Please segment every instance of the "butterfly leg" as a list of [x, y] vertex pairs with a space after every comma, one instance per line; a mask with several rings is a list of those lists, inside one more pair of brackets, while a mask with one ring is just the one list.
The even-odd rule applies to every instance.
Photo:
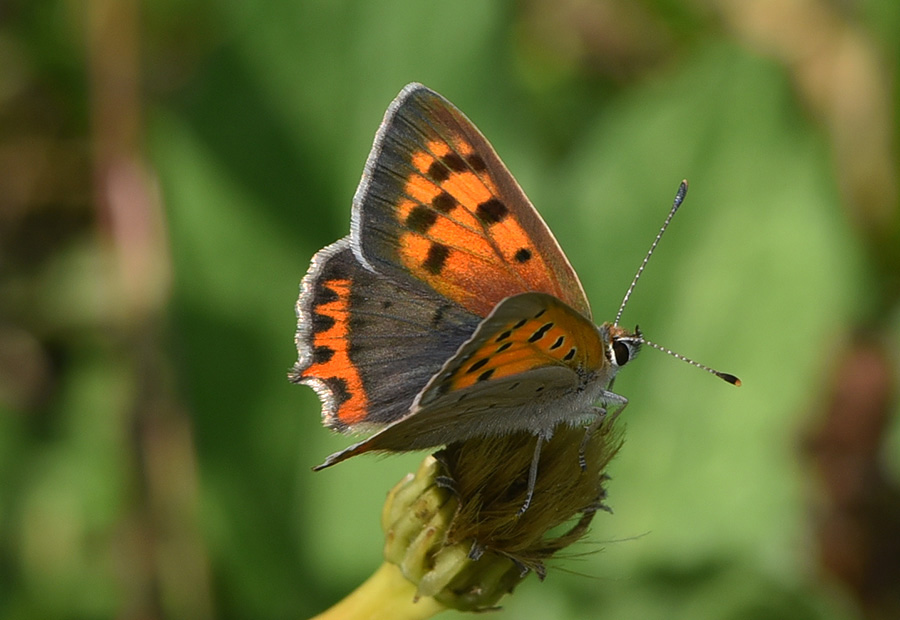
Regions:
[[529, 471], [528, 483], [525, 501], [516, 516], [520, 516], [526, 512], [532, 500], [537, 477], [538, 467], [542, 446], [545, 440], [550, 438], [543, 433], [538, 433], [533, 457]]
[[[593, 411], [595, 417], [587, 427], [579, 449], [579, 465], [582, 472], [586, 471], [587, 466], [585, 454], [589, 440], [606, 418], [607, 412], [607, 408], [600, 406], [594, 406]], [[603, 395], [603, 400], [605, 404], [611, 404], [614, 409], [612, 417], [617, 417], [624, 409], [628, 403], [627, 399], [612, 392], [607, 391]]]
[[585, 434], [580, 445], [578, 458], [580, 468], [582, 472], [586, 471], [587, 466], [585, 454], [589, 440], [595, 431], [599, 428], [606, 416], [607, 410], [602, 407], [593, 407], [594, 418], [585, 430]]
[[[434, 481], [438, 488], [446, 489], [459, 499], [459, 493], [456, 481], [450, 474], [446, 475], [436, 475]], [[446, 456], [446, 448], [437, 452], [432, 455], [438, 462], [443, 470], [443, 471], [448, 472], [450, 471]]]

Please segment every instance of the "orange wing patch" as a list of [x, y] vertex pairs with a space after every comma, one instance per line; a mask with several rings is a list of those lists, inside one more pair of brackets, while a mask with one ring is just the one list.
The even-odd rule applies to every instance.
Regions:
[[318, 284], [316, 303], [312, 311], [311, 361], [308, 367], [299, 373], [300, 378], [323, 384], [324, 389], [319, 392], [321, 396], [324, 392], [331, 401], [331, 411], [327, 417], [336, 419], [339, 425], [352, 425], [364, 420], [368, 410], [368, 402], [358, 370], [351, 362], [349, 356], [349, 313], [350, 280], [344, 279], [325, 280]]
[[588, 319], [592, 314], [580, 282], [553, 235], [483, 135], [461, 112], [439, 95], [418, 84], [411, 84], [392, 102], [381, 125], [354, 200], [353, 239], [355, 253], [370, 270], [398, 281], [411, 277], [474, 314], [485, 318], [501, 300], [526, 292], [542, 292], [561, 299]]
[[[545, 306], [521, 318], [507, 314], [502, 321], [491, 320], [490, 331], [478, 333], [460, 354], [459, 359], [441, 379], [433, 394], [438, 395], [470, 387], [480, 382], [504, 378], [538, 368], [558, 364], [590, 372], [601, 368], [607, 363], [599, 334], [592, 324], [562, 303], [545, 297]], [[511, 299], [503, 304], [510, 307], [517, 303], [517, 299]]]
[[500, 300], [527, 290], [544, 290], [552, 276], [552, 270], [535, 248], [532, 241], [513, 211], [497, 197], [499, 192], [481, 156], [463, 138], [455, 137], [452, 144], [435, 140], [427, 141], [425, 150], [414, 152], [411, 159], [414, 170], [405, 181], [404, 192], [408, 197], [401, 200], [396, 213], [403, 230], [399, 240], [401, 260], [405, 267], [440, 293], [456, 301], [479, 316], [486, 316]]

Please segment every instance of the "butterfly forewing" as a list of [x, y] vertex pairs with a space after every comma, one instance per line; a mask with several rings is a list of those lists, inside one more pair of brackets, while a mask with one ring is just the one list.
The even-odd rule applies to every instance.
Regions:
[[485, 138], [463, 114], [439, 95], [416, 83], [407, 87], [390, 106], [376, 140], [355, 200], [354, 233], [358, 237], [357, 253], [379, 273], [416, 278], [478, 316], [487, 316], [501, 300], [517, 294], [534, 290], [560, 298], [587, 318], [591, 313], [580, 282], [552, 234]]

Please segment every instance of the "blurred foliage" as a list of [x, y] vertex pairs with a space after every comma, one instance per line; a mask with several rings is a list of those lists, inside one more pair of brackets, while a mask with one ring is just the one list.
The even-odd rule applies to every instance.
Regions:
[[549, 223], [580, 275], [599, 321], [612, 316], [682, 177], [692, 182], [689, 196], [623, 317], [654, 340], [744, 379], [740, 391], [650, 350], [620, 376], [615, 389], [629, 398], [626, 444], [612, 465], [611, 515], [598, 515], [589, 539], [552, 564], [546, 581], [529, 580], [504, 602], [503, 618], [889, 618], [900, 608], [900, 532], [900, 436], [895, 389], [900, 326], [896, 75], [900, 5], [892, 1], [563, 0], [434, 3], [303, 0], [267, 2], [6, 0], [0, 14], [0, 618], [297, 618], [316, 614], [348, 592], [380, 564], [379, 510], [387, 490], [423, 456], [365, 457], [315, 475], [308, 469], [348, 441], [322, 430], [313, 391], [288, 384], [297, 286], [315, 250], [347, 233], [351, 198], [382, 113], [406, 82], [421, 81], [454, 101], [487, 135]]

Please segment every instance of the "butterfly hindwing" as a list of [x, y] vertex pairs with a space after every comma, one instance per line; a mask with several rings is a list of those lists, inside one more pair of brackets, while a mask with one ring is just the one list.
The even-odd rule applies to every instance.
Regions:
[[317, 254], [303, 283], [297, 310], [299, 320], [296, 340], [300, 358], [291, 374], [292, 380], [314, 386], [323, 403], [323, 419], [328, 426], [340, 430], [358, 425], [375, 426], [386, 424], [406, 415], [415, 397], [446, 360], [453, 355], [478, 324], [478, 318], [451, 301], [441, 298], [421, 283], [408, 279], [399, 283], [376, 274], [359, 263], [350, 248], [350, 239], [344, 239], [324, 249]]
[[596, 327], [581, 315], [554, 297], [539, 293], [526, 293], [506, 299], [480, 324], [471, 337], [429, 382], [415, 401], [409, 415], [392, 423], [371, 437], [331, 456], [321, 467], [326, 467], [361, 453], [376, 450], [414, 450], [465, 440], [473, 437], [503, 434], [520, 430], [549, 433], [560, 422], [576, 422], [593, 415], [592, 403], [608, 396], [605, 390], [614, 372], [605, 356], [601, 337]]
[[556, 296], [589, 319], [590, 310], [579, 280], [549, 229], [483, 135], [459, 110], [438, 94], [418, 84], [408, 85], [392, 103], [380, 128], [354, 201], [353, 234], [360, 259], [379, 273], [415, 278], [435, 290], [438, 294], [484, 318], [504, 298], [534, 290]]

